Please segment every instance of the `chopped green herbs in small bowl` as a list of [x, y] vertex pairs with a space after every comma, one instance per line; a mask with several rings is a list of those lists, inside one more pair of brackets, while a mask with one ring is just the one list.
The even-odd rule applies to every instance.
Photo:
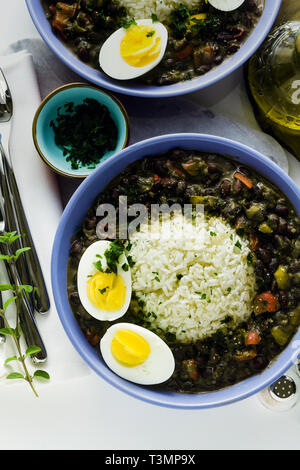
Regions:
[[59, 174], [74, 178], [85, 178], [102, 163], [116, 153], [126, 147], [129, 136], [129, 122], [127, 114], [122, 104], [114, 97], [98, 88], [85, 84], [75, 83], [66, 85], [55, 90], [43, 100], [36, 113], [33, 123], [33, 139], [38, 152], [45, 163]]

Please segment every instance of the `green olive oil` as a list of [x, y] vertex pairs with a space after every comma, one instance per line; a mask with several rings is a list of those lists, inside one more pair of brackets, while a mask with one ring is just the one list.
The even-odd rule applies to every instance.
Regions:
[[272, 31], [263, 45], [251, 59], [248, 68], [248, 77], [249, 89], [254, 105], [257, 119], [264, 130], [271, 133], [287, 147], [300, 159], [300, 20], [287, 22], [276, 27]]

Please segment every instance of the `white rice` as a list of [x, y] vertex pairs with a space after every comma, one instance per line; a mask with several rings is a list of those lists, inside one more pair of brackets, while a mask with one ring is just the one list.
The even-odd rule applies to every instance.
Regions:
[[191, 9], [198, 7], [202, 2], [198, 0], [139, 0], [135, 1], [131, 0], [120, 0], [121, 5], [126, 7], [128, 12], [129, 16], [134, 17], [136, 19], [146, 19], [151, 18], [152, 14], [156, 14], [158, 18], [161, 22], [168, 22], [170, 11], [178, 7], [182, 3]]
[[[150, 236], [144, 230], [145, 226], [131, 237], [132, 246], [130, 253], [135, 263], [132, 269], [132, 287], [138, 299], [144, 302], [143, 310], [149, 318], [152, 326], [175, 334], [178, 341], [189, 342], [209, 336], [221, 327], [226, 328], [224, 321], [229, 315], [233, 319], [229, 326], [236, 325], [248, 318], [252, 310], [252, 303], [256, 290], [256, 285], [253, 267], [249, 265], [247, 258], [250, 251], [248, 241], [241, 239], [231, 227], [221, 218], [206, 219], [202, 216], [197, 222], [187, 221], [181, 214], [176, 214], [168, 227], [168, 237], [162, 236], [167, 226], [160, 227], [158, 222], [151, 225]], [[184, 232], [178, 231], [184, 222]], [[159, 233], [160, 238], [152, 236]]]

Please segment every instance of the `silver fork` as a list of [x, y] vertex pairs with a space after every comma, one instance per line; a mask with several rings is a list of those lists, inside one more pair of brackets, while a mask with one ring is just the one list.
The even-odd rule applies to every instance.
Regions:
[[11, 162], [9, 150], [9, 143], [11, 124], [11, 120], [13, 113], [13, 102], [9, 87], [1, 68], [0, 69], [0, 132], [2, 136], [2, 146], [0, 142], [0, 155], [1, 169], [3, 184], [6, 188], [7, 194], [3, 197], [9, 197], [11, 201], [12, 213], [7, 214], [7, 230], [12, 231], [16, 230], [23, 236], [18, 242], [19, 248], [27, 246], [31, 247], [31, 250], [26, 252], [21, 255], [19, 268], [21, 280], [23, 284], [30, 284], [37, 288], [38, 295], [34, 295], [32, 299], [36, 310], [41, 313], [48, 312], [50, 305], [49, 298], [39, 261], [23, 207], [18, 188]]

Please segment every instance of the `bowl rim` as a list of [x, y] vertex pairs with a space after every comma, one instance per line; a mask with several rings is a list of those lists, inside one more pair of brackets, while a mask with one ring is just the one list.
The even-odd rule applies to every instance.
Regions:
[[[291, 178], [272, 161], [257, 151], [243, 144], [221, 137], [202, 134], [185, 133], [158, 136], [137, 143], [123, 150], [108, 160], [89, 177], [83, 182], [73, 195], [65, 209], [58, 227], [53, 246], [51, 266], [52, 289], [59, 317], [65, 331], [75, 349], [93, 370], [105, 380], [116, 388], [134, 397], [149, 403], [169, 408], [184, 409], [203, 409], [227, 405], [247, 398], [267, 387], [285, 373], [294, 363], [294, 353], [299, 354], [300, 350], [300, 329], [289, 344], [268, 368], [262, 372], [234, 385], [212, 392], [196, 394], [187, 394], [159, 392], [144, 388], [120, 378], [109, 369], [100, 359], [96, 361], [90, 354], [85, 339], [78, 336], [71, 323], [76, 321], [69, 306], [70, 314], [66, 313], [59, 275], [60, 246], [63, 238], [64, 229], [83, 194], [88, 190], [90, 184], [99, 178], [103, 178], [107, 171], [120, 162], [126, 159], [130, 154], [142, 151], [143, 155], [131, 161], [136, 161], [150, 154], [152, 145], [170, 144], [169, 148], [180, 146], [180, 142], [184, 141], [183, 147], [189, 142], [197, 148], [197, 144], [205, 143], [216, 145], [222, 145], [234, 152], [244, 152], [250, 160], [254, 160], [254, 164], [244, 163], [255, 168], [257, 163], [264, 169], [266, 178], [269, 173], [273, 173], [283, 185], [287, 187], [297, 202], [296, 210], [300, 213], [300, 190]], [[115, 175], [106, 180], [104, 187], [115, 177]], [[222, 153], [230, 156], [230, 151]], [[160, 154], [159, 150], [155, 150], [155, 154]], [[295, 350], [294, 342], [299, 349]], [[261, 170], [255, 170], [261, 174]], [[201, 397], [207, 399], [201, 401]]]
[[[40, 115], [45, 106], [52, 98], [60, 93], [65, 90], [73, 88], [87, 88], [92, 89], [96, 91], [100, 94], [106, 95], [109, 98], [117, 105], [122, 114], [124, 118], [125, 124], [125, 137], [122, 149], [123, 150], [128, 144], [130, 136], [130, 122], [128, 114], [124, 106], [121, 101], [109, 92], [98, 87], [87, 83], [77, 82], [73, 82], [58, 87], [50, 92], [42, 101], [38, 107], [35, 113], [32, 125], [32, 135], [35, 147], [37, 151], [43, 162], [47, 164], [50, 168], [60, 175], [65, 177], [79, 179], [84, 179], [91, 175], [90, 174], [84, 175], [78, 175], [61, 170], [51, 163], [46, 156], [42, 151], [39, 145], [37, 134], [37, 126]], [[119, 150], [115, 153], [117, 153], [121, 150]]]
[[[155, 86], [139, 86], [137, 87], [111, 80], [106, 75], [82, 62], [55, 36], [47, 19], [42, 6], [39, 0], [26, 0], [27, 7], [33, 22], [40, 35], [49, 47], [65, 65], [85, 79], [114, 92], [134, 96], [148, 98], [157, 98], [178, 96], [198, 91], [218, 82], [226, 77], [243, 65], [258, 48], [262, 43], [269, 32], [275, 20], [282, 2], [282, 0], [265, 0], [265, 7], [263, 13], [256, 26], [257, 33], [252, 32], [240, 49], [237, 53], [226, 60], [219, 66], [202, 76], [191, 80], [171, 85]], [[244, 47], [250, 41], [248, 49]]]

